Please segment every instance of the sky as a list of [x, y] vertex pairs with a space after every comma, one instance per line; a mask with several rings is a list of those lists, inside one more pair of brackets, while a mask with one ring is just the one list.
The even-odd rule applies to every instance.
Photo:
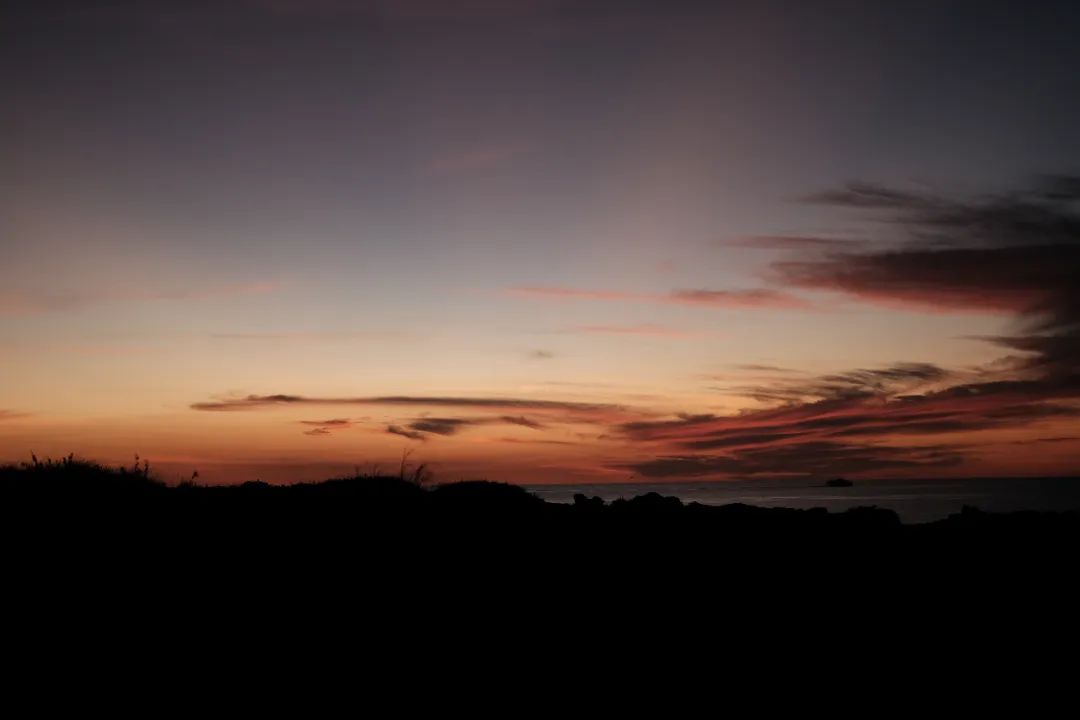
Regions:
[[0, 463], [73, 453], [113, 464], [146, 457], [163, 479], [214, 482], [314, 480], [349, 472], [396, 471], [403, 453], [433, 469], [437, 480], [477, 478], [530, 483], [800, 477], [928, 477], [1080, 474], [1080, 6], [1074, 2], [561, 0], [217, 0], [213, 2], [8, 0], [0, 12]]

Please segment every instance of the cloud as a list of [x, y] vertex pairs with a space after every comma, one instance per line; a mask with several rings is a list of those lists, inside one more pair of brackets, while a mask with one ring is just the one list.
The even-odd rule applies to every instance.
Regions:
[[773, 382], [769, 384], [737, 389], [739, 393], [760, 401], [789, 403], [803, 401], [808, 398], [821, 399], [831, 399], [849, 397], [864, 397], [897, 392], [899, 386], [909, 390], [914, 386], [931, 382], [943, 381], [951, 377], [949, 372], [935, 365], [927, 363], [898, 363], [885, 368], [861, 369], [821, 376], [811, 380], [795, 380], [784, 383]]
[[841, 190], [812, 196], [811, 201], [867, 210], [905, 238], [899, 246], [874, 252], [836, 253], [821, 259], [774, 263], [774, 280], [788, 286], [839, 292], [874, 302], [941, 312], [1011, 313], [1017, 321], [1016, 333], [992, 339], [996, 344], [1031, 354], [1018, 369], [1027, 369], [1029, 377], [1046, 378], [1053, 376], [1066, 386], [1080, 374], [1080, 177], [1050, 175], [1032, 187], [1006, 194], [960, 198], [903, 192], [868, 184], [855, 184]]
[[546, 429], [546, 426], [534, 420], [532, 420], [523, 416], [503, 416], [500, 418], [504, 423], [512, 424], [536, 430], [542, 430]]
[[429, 435], [451, 436], [466, 428], [486, 425], [507, 424], [525, 427], [535, 430], [545, 430], [546, 426], [522, 416], [500, 416], [496, 417], [481, 417], [463, 418], [441, 417], [426, 417], [413, 420], [407, 426], [409, 431]]
[[580, 444], [570, 441], [539, 439], [505, 437], [499, 438], [499, 442], [511, 444], [530, 444], [570, 446]]
[[843, 189], [809, 197], [811, 201], [873, 211], [876, 218], [899, 230], [905, 239], [899, 247], [873, 252], [835, 254], [820, 260], [777, 263], [774, 268], [778, 281], [799, 287], [843, 292], [869, 300], [949, 311], [1013, 312], [1039, 319], [1045, 330], [1075, 326], [1080, 319], [1080, 219], [1076, 178], [1055, 177], [1035, 187], [1003, 195], [962, 198], [909, 193], [867, 184], [855, 184]]
[[7, 420], [12, 420], [24, 418], [30, 415], [27, 413], [23, 413], [7, 410], [0, 409], [0, 422]]
[[744, 308], [768, 307], [781, 308], [802, 308], [808, 306], [805, 301], [790, 295], [776, 291], [763, 289], [731, 291], [694, 289], [695, 290], [677, 290], [670, 293], [667, 297], [669, 301], [678, 304]]
[[894, 471], [899, 469], [914, 473], [958, 465], [963, 459], [962, 454], [950, 446], [915, 447], [869, 446], [832, 442], [804, 442], [787, 445], [748, 450], [735, 457], [700, 455], [665, 456], [651, 460], [617, 466], [647, 477], [700, 477], [721, 475], [768, 476], [785, 476], [796, 475], [819, 476], [854, 474], [885, 470]]
[[1060, 436], [1058, 437], [1046, 437], [1029, 439], [1012, 441], [1012, 444], [1019, 445], [1048, 444], [1053, 444], [1065, 442], [1070, 443], [1074, 442], [1080, 444], [1080, 436]]
[[754, 364], [737, 364], [732, 367], [738, 370], [753, 372], [778, 373], [782, 373], [786, 374], [800, 372], [796, 370], [772, 365]]
[[552, 359], [556, 357], [555, 353], [547, 350], [538, 349], [530, 352], [528, 356], [532, 359], [543, 360]]
[[353, 427], [358, 423], [346, 418], [335, 418], [326, 420], [302, 420], [298, 422], [302, 425], [308, 426], [312, 429], [304, 431], [304, 435], [317, 436], [325, 436], [333, 434], [333, 432]]
[[1076, 266], [1080, 261], [1080, 246], [1014, 246], [995, 248], [933, 248], [911, 247], [893, 251], [863, 254], [836, 254], [824, 260], [777, 262], [772, 267], [779, 282], [807, 289], [841, 292], [882, 305], [940, 312], [1015, 313], [1032, 313], [1054, 300], [1054, 295], [1075, 278]]
[[448, 436], [456, 434], [459, 429], [477, 424], [481, 421], [471, 419], [457, 418], [424, 418], [413, 422], [408, 426], [412, 431]]
[[968, 447], [958, 443], [939, 444], [929, 453], [922, 439], [957, 433], [1010, 430], [1056, 420], [1080, 418], [1080, 381], [1075, 377], [990, 378], [973, 382], [970, 377], [926, 363], [901, 363], [883, 368], [859, 369], [801, 380], [781, 380], [737, 391], [774, 407], [728, 415], [685, 415], [672, 419], [628, 422], [617, 430], [624, 438], [656, 452], [657, 458], [631, 464], [634, 470], [651, 477], [668, 473], [673, 476], [856, 473], [953, 465], [968, 458]]
[[426, 436], [420, 432], [407, 430], [396, 425], [388, 425], [386, 429], [386, 433], [402, 436], [406, 438], [423, 442], [426, 441]]
[[[801, 386], [784, 383], [775, 388], [752, 389], [749, 393], [783, 403], [779, 406], [727, 416], [689, 415], [672, 420], [650, 420], [625, 423], [620, 429], [631, 438], [641, 441], [662, 441], [688, 448], [723, 447], [770, 442], [791, 435], [808, 436], [877, 435], [882, 437], [1012, 427], [1048, 418], [1078, 416], [1080, 409], [1072, 404], [1080, 397], [1080, 382], [1070, 389], [1038, 381], [1000, 381], [959, 384], [912, 395], [912, 381], [895, 383], [835, 384], [825, 377]], [[869, 371], [855, 371], [852, 376]]]
[[506, 289], [507, 293], [513, 296], [538, 299], [620, 302], [632, 302], [739, 309], [766, 308], [796, 309], [810, 307], [806, 301], [790, 294], [768, 289], [732, 290], [717, 290], [697, 289], [675, 290], [665, 294], [582, 289], [554, 286], [517, 286]]
[[[203, 402], [191, 404], [191, 409], [203, 411], [217, 411], [246, 410], [279, 405], [299, 404], [309, 402], [313, 404], [333, 404], [326, 402], [314, 401], [298, 396], [280, 394], [263, 396], [249, 395], [245, 397], [211, 402]], [[349, 404], [343, 402], [337, 404]]]
[[870, 182], [851, 182], [844, 188], [805, 195], [804, 201], [816, 204], [835, 205], [854, 208], [885, 209], [897, 209], [904, 210], [933, 208], [938, 203], [934, 199], [921, 194], [898, 190]]
[[272, 395], [256, 395], [205, 402], [193, 403], [190, 408], [201, 411], [234, 411], [253, 410], [279, 406], [340, 405], [436, 406], [504, 410], [560, 411], [582, 413], [602, 412], [624, 409], [619, 405], [515, 398], [487, 398], [420, 396], [391, 396], [324, 398], [315, 398], [296, 395], [276, 394]]
[[[471, 410], [482, 414], [471, 417], [424, 416], [395, 421], [393, 433], [416, 439], [426, 439], [433, 435], [450, 436], [473, 426], [514, 425], [536, 431], [548, 430], [552, 424], [574, 425], [579, 424], [606, 426], [657, 417], [655, 413], [646, 409], [613, 404], [515, 398], [494, 398], [402, 396], [315, 398], [296, 395], [276, 394], [226, 398], [191, 404], [193, 410], [208, 412], [247, 412], [289, 407], [370, 405]], [[342, 419], [299, 421], [309, 427], [308, 434], [320, 436], [356, 425], [356, 420]]]
[[770, 236], [750, 236], [736, 238], [724, 241], [724, 245], [731, 247], [739, 247], [757, 249], [799, 250], [827, 250], [850, 249], [863, 245], [863, 241], [849, 238], [837, 238], [817, 236], [800, 236], [772, 235]]

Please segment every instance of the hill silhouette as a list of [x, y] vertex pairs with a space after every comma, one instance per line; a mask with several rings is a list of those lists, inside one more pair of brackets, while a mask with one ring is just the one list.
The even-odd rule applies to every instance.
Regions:
[[80, 544], [120, 541], [137, 533], [140, 548], [149, 543], [160, 550], [217, 546], [240, 541], [299, 547], [318, 541], [324, 554], [348, 553], [353, 543], [380, 542], [388, 555], [417, 551], [429, 556], [464, 546], [480, 557], [519, 550], [569, 558], [579, 553], [599, 553], [607, 546], [644, 554], [677, 550], [681, 557], [699, 557], [739, 546], [741, 555], [752, 556], [781, 548], [789, 554], [837, 558], [869, 552], [926, 552], [958, 547], [998, 555], [1038, 547], [1040, 554], [1080, 541], [1080, 512], [983, 513], [974, 507], [931, 524], [903, 525], [894, 510], [864, 506], [840, 512], [759, 507], [739, 504], [708, 506], [650, 492], [631, 499], [610, 501], [578, 494], [572, 504], [548, 503], [517, 485], [484, 481], [467, 481], [423, 487], [414, 476], [358, 476], [289, 485], [248, 482], [236, 485], [206, 486], [188, 482], [170, 486], [153, 479], [147, 463], [117, 469], [69, 457], [0, 468], [0, 501], [4, 531], [10, 538], [23, 531], [59, 544], [77, 537]]
[[920, 617], [946, 622], [952, 609], [962, 605], [974, 620], [991, 607], [1027, 623], [1068, 616], [1074, 550], [1080, 537], [1080, 513], [987, 513], [972, 509], [927, 525], [904, 525], [892, 510], [868, 507], [837, 513], [741, 505], [707, 506], [653, 493], [611, 502], [579, 494], [572, 504], [547, 503], [519, 486], [479, 481], [423, 487], [400, 477], [362, 476], [283, 486], [254, 482], [228, 486], [166, 485], [154, 480], [147, 465], [116, 469], [68, 458], [0, 468], [0, 545], [4, 550], [9, 619], [37, 619], [18, 626], [32, 647], [43, 627], [54, 636], [77, 637], [94, 627], [104, 643], [112, 627], [153, 638], [188, 633], [226, 637], [241, 625], [249, 648], [272, 647], [283, 637], [317, 635], [328, 642], [345, 632], [359, 648], [376, 647], [407, 666], [409, 647], [467, 648], [479, 638], [504, 646], [523, 634], [540, 643], [546, 634], [612, 647], [663, 647], [683, 625], [707, 624], [712, 638], [753, 637], [777, 617], [806, 628], [824, 618], [853, 630], [852, 613], [867, 622]]

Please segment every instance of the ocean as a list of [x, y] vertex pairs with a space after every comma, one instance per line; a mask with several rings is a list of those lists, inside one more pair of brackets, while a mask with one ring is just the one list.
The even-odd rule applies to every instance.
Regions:
[[831, 488], [801, 480], [758, 480], [662, 483], [552, 485], [530, 485], [529, 490], [548, 502], [571, 503], [576, 493], [600, 497], [607, 501], [655, 492], [680, 498], [684, 503], [697, 502], [709, 505], [739, 503], [767, 507], [786, 507], [804, 509], [822, 507], [834, 512], [860, 506], [875, 506], [895, 510], [904, 523], [923, 523], [941, 519], [959, 511], [966, 505], [990, 512], [1080, 510], [1080, 477], [1066, 478], [979, 478], [924, 480], [855, 480], [852, 488]]

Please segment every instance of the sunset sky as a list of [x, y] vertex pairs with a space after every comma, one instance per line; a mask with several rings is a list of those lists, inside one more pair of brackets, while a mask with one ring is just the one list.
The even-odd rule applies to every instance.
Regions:
[[7, 0], [0, 19], [0, 463], [73, 453], [113, 464], [144, 456], [165, 480], [305, 480], [396, 466], [405, 448], [443, 480], [478, 477], [521, 482], [1080, 474], [1080, 2], [1066, 1], [610, 0]]

